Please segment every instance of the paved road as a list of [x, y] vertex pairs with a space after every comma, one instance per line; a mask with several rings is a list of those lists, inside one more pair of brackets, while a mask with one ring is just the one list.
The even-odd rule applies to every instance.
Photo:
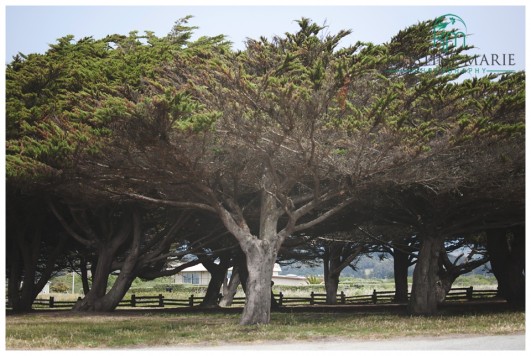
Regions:
[[481, 336], [472, 336], [468, 335], [460, 336], [426, 338], [426, 337], [403, 338], [397, 339], [366, 341], [360, 341], [346, 340], [318, 342], [269, 343], [230, 345], [192, 347], [188, 346], [163, 348], [166, 350], [268, 350], [465, 350], [469, 351], [476, 350], [525, 350], [525, 334], [513, 334], [511, 335]]

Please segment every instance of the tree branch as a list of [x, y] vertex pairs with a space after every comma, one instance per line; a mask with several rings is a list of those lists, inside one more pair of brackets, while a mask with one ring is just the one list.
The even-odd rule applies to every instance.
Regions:
[[[281, 231], [281, 234], [285, 234], [287, 236], [295, 232], [307, 229], [316, 225], [324, 221], [331, 216], [332, 216], [354, 201], [354, 197], [352, 197], [345, 200], [341, 203], [337, 205], [333, 208], [329, 210], [317, 218], [302, 224], [294, 225], [291, 229], [289, 225]], [[308, 203], [311, 204], [313, 203]]]
[[57, 218], [63, 227], [68, 233], [71, 236], [86, 247], [94, 247], [95, 245], [95, 241], [91, 241], [86, 239], [77, 233], [66, 221], [63, 217], [58, 211], [52, 202], [49, 202], [48, 204], [50, 208], [53, 213]]
[[216, 214], [216, 209], [209, 205], [200, 203], [186, 202], [167, 200], [148, 197], [140, 194], [134, 193], [120, 193], [108, 190], [117, 195], [123, 195], [139, 200], [156, 204], [161, 205], [171, 206], [184, 209], [192, 209], [205, 210]]

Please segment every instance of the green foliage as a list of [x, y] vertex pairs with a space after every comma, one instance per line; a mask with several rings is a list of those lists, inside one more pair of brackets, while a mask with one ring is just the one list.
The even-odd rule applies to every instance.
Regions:
[[66, 283], [60, 282], [55, 282], [57, 283], [52, 283], [50, 287], [50, 291], [56, 293], [66, 293], [70, 291], [71, 289]]
[[324, 280], [320, 277], [312, 275], [313, 276], [307, 276], [306, 279], [308, 283], [308, 284], [312, 285], [321, 284], [323, 281]]
[[[142, 108], [147, 100], [158, 109], [167, 111], [167, 115], [161, 119], [170, 121], [169, 127], [182, 115], [189, 117], [195, 108], [183, 92], [172, 96], [168, 94], [161, 99], [156, 96], [139, 101], [157, 82], [162, 64], [171, 61], [187, 47], [193, 27], [186, 27], [187, 17], [177, 22], [170, 35], [159, 39], [150, 32], [142, 36], [132, 31], [128, 36], [111, 35], [99, 40], [88, 37], [75, 42], [73, 35], [61, 38], [44, 54], [19, 55], [6, 68], [6, 129], [7, 177], [11, 180], [24, 180], [48, 177], [59, 174], [73, 167], [86, 153], [93, 154], [100, 151], [113, 138], [113, 132]], [[205, 116], [193, 119], [207, 126]], [[203, 38], [201, 46], [206, 46]]]
[[[451, 48], [443, 54], [434, 52], [432, 44], [433, 21], [423, 22], [400, 31], [389, 43], [378, 45], [360, 42], [340, 49], [339, 44], [351, 31], [326, 34], [326, 28], [304, 18], [298, 20], [299, 31], [268, 39], [248, 40], [246, 51], [232, 52], [222, 36], [191, 41], [193, 26], [188, 26], [189, 16], [177, 21], [169, 36], [159, 38], [149, 31], [143, 35], [133, 32], [126, 35], [111, 35], [99, 40], [89, 37], [74, 41], [73, 35], [61, 38], [44, 54], [18, 55], [6, 68], [6, 150], [7, 176], [10, 180], [57, 176], [73, 168], [87, 154], [97, 153], [110, 143], [130, 135], [132, 140], [144, 138], [168, 140], [172, 131], [199, 133], [213, 130], [216, 123], [234, 117], [232, 125], [248, 132], [268, 130], [311, 139], [320, 133], [321, 145], [330, 145], [335, 159], [349, 165], [360, 154], [359, 145], [383, 152], [393, 148], [402, 161], [429, 151], [444, 138], [456, 144], [479, 137], [497, 138], [523, 134], [525, 127], [521, 109], [525, 102], [525, 75], [518, 73], [468, 80], [459, 84], [452, 82], [458, 75], [442, 75], [436, 72], [414, 72], [425, 64], [428, 56], [438, 54], [447, 69], [458, 69], [466, 63], [465, 48]], [[341, 147], [335, 147], [339, 137], [343, 137]], [[328, 155], [322, 151], [321, 160]]]
[[[139, 190], [160, 193], [167, 187], [169, 200], [184, 195], [179, 189], [191, 181], [211, 183], [212, 194], [205, 198], [198, 189], [192, 192], [193, 197], [210, 204], [217, 194], [222, 205], [238, 211], [235, 205], [265, 187], [260, 169], [271, 166], [276, 180], [271, 187], [286, 211], [294, 204], [290, 195], [325, 194], [338, 188], [337, 202], [357, 189], [373, 189], [381, 183], [432, 184], [460, 179], [464, 186], [482, 178], [474, 169], [472, 152], [514, 143], [516, 153], [522, 151], [525, 131], [525, 72], [456, 81], [460, 74], [445, 74], [435, 71], [421, 71], [430, 56], [437, 55], [446, 70], [460, 69], [467, 63], [466, 48], [451, 48], [440, 54], [432, 45], [432, 21], [421, 22], [401, 31], [387, 43], [379, 45], [360, 42], [339, 49], [339, 44], [351, 31], [329, 34], [325, 27], [304, 18], [298, 21], [298, 31], [280, 36], [247, 40], [245, 51], [233, 51], [223, 36], [205, 37], [191, 42], [192, 28], [187, 17], [178, 21], [168, 36], [158, 38], [152, 33], [108, 36], [102, 39], [85, 38], [75, 41], [73, 35], [61, 38], [44, 54], [19, 55], [6, 67], [6, 173], [9, 183], [28, 184], [61, 177], [64, 181], [77, 181], [76, 169], [88, 162], [110, 168], [103, 176], [116, 176], [119, 183], [142, 182]], [[501, 164], [518, 159], [504, 151], [495, 156]], [[119, 164], [134, 166], [131, 175], [121, 173]], [[135, 158], [153, 147], [152, 157]], [[93, 179], [92, 171], [85, 169], [83, 178]], [[130, 185], [123, 191], [133, 191], [137, 186]]]

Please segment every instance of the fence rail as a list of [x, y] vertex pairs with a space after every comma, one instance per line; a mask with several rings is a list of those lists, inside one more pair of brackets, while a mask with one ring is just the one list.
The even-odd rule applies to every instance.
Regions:
[[[56, 301], [54, 297], [52, 296], [48, 298], [50, 299], [35, 299], [33, 303], [33, 307], [40, 308], [53, 308], [57, 309], [62, 308], [71, 308], [75, 305], [77, 301]], [[82, 298], [78, 298], [79, 301]]]
[[[188, 307], [193, 307], [202, 303], [205, 298], [192, 295], [188, 298], [184, 299], [173, 299], [167, 298], [162, 294], [154, 296], [136, 296], [134, 293], [129, 300], [124, 299], [119, 303], [119, 307], [140, 308]], [[393, 303], [395, 296], [395, 291], [379, 291], [373, 290], [373, 294], [365, 295], [346, 296], [343, 291], [337, 295], [337, 304], [364, 304]], [[446, 297], [447, 301], [468, 301], [472, 300], [493, 298], [497, 296], [497, 290], [474, 290], [472, 286], [468, 288], [454, 288], [450, 290]], [[311, 292], [309, 297], [287, 297], [281, 292], [275, 295], [275, 297], [279, 306], [312, 305], [326, 304], [326, 294]], [[34, 299], [33, 308], [53, 308], [58, 309], [67, 308], [71, 308], [75, 305], [76, 301], [58, 301], [52, 296], [48, 299]], [[241, 305], [245, 304], [245, 297], [234, 297], [231, 305]], [[218, 300], [222, 297], [220, 293]]]

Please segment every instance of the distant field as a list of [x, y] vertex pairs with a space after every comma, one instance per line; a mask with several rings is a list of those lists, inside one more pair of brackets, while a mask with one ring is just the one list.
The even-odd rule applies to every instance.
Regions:
[[[206, 292], [206, 286], [178, 285], [172, 283], [172, 277], [167, 277], [158, 279], [151, 281], [143, 281], [139, 279], [135, 281], [124, 299], [130, 299], [130, 294], [136, 294], [137, 296], [148, 295], [155, 295], [162, 293], [166, 298], [183, 299], [190, 297], [190, 295], [199, 296], [203, 296]], [[347, 296], [360, 295], [366, 295], [371, 294], [374, 289], [381, 291], [387, 291], [394, 290], [394, 283], [393, 279], [367, 279], [346, 277], [341, 279], [338, 292], [343, 291]], [[492, 276], [486, 277], [482, 275], [460, 276], [454, 284], [454, 287], [467, 287], [472, 286], [476, 289], [497, 289], [497, 280]], [[275, 285], [273, 289], [275, 293], [281, 292], [287, 297], [308, 297], [312, 291], [316, 293], [325, 293], [325, 289], [323, 283], [303, 286], [285, 286]], [[58, 300], [74, 300], [81, 295], [81, 281], [76, 280], [74, 284], [80, 288], [75, 287], [76, 294], [71, 294], [71, 288], [65, 293], [51, 293]], [[52, 283], [72, 284], [72, 275], [67, 275], [61, 277], [55, 278]], [[244, 293], [240, 285], [237, 296], [243, 297]], [[172, 288], [172, 292], [167, 292], [165, 288], [169, 286]], [[411, 287], [411, 277], [409, 281]], [[44, 295], [45, 298], [50, 295]]]

